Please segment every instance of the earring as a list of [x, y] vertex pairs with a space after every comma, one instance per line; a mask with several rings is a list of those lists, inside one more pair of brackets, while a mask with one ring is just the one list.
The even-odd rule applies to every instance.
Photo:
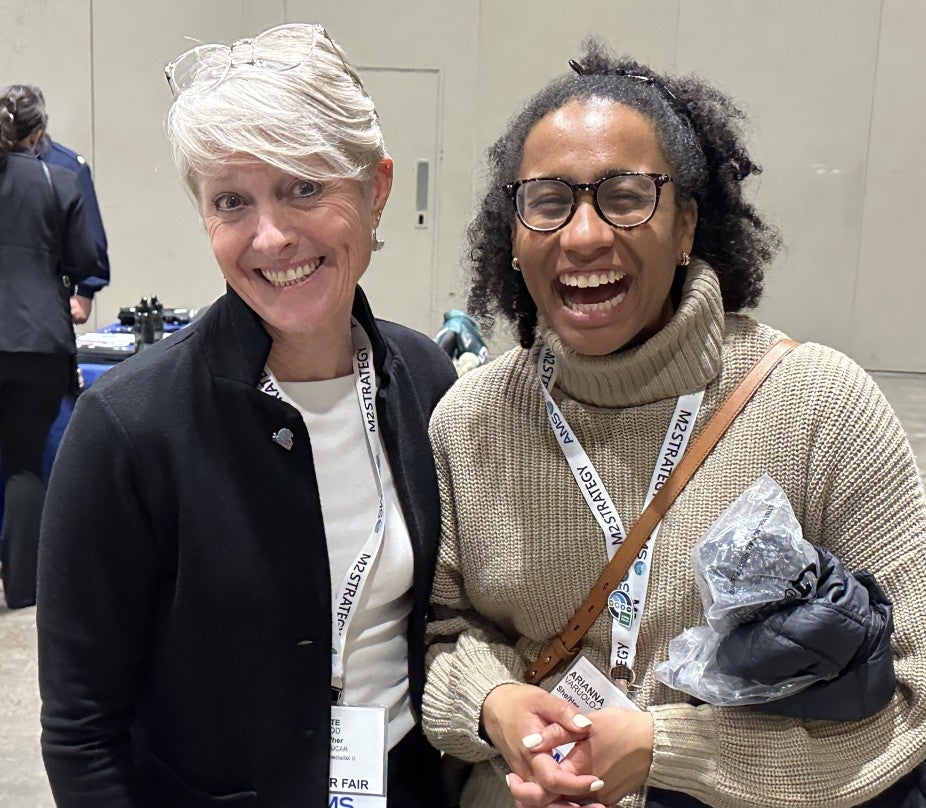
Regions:
[[372, 251], [380, 251], [384, 246], [385, 242], [378, 239], [377, 232], [381, 217], [381, 211], [377, 210], [375, 216], [375, 221], [372, 233]]
[[518, 257], [513, 257], [511, 263], [512, 268], [516, 271], [520, 272], [521, 268]]
[[690, 265], [691, 259], [690, 255], [686, 252], [683, 251], [680, 259], [677, 266], [686, 267]]

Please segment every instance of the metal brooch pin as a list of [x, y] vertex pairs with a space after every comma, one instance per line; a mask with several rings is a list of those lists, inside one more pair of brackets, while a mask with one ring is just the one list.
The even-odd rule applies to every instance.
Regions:
[[291, 430], [287, 428], [282, 428], [273, 433], [272, 438], [273, 441], [288, 451], [293, 448], [293, 434]]

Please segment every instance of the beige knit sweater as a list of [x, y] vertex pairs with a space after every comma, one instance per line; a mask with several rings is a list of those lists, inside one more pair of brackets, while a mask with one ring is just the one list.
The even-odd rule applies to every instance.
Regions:
[[[907, 439], [888, 404], [871, 379], [848, 358], [827, 347], [807, 343], [784, 360], [733, 425], [667, 515], [658, 536], [635, 665], [640, 686], [634, 699], [654, 716], [656, 749], [647, 785], [684, 791], [713, 806], [835, 807], [855, 805], [881, 791], [926, 756], [926, 501]], [[488, 692], [501, 683], [520, 682], [525, 667], [570, 617], [607, 561], [601, 532], [586, 506], [548, 424], [536, 375], [536, 350], [515, 349], [459, 380], [434, 412], [431, 428], [443, 505], [443, 533], [433, 593], [432, 636], [457, 636], [456, 643], [431, 647], [423, 717], [426, 734], [439, 749], [477, 764], [464, 792], [463, 808], [500, 808], [513, 805], [502, 778], [507, 765], [478, 735], [480, 707]], [[871, 569], [894, 602], [897, 691], [891, 704], [871, 719], [856, 723], [801, 722], [738, 708], [697, 707], [653, 678], [653, 663], [666, 658], [668, 642], [685, 628], [703, 623], [702, 608], [690, 567], [690, 548], [733, 499], [766, 471], [783, 487], [809, 540], [829, 546], [851, 569]], [[692, 262], [679, 309], [670, 323], [645, 344], [607, 357], [586, 357], [570, 351], [547, 329], [543, 334], [560, 363], [554, 398], [601, 475], [628, 529], [639, 514], [659, 448], [679, 394], [706, 387], [696, 434], [778, 333], [742, 315], [724, 315], [716, 276], [704, 262]], [[610, 636], [607, 612], [594, 623], [582, 646], [598, 665], [606, 665]], [[620, 806], [643, 806], [643, 794], [627, 797]], [[544, 681], [548, 689], [562, 671]]]

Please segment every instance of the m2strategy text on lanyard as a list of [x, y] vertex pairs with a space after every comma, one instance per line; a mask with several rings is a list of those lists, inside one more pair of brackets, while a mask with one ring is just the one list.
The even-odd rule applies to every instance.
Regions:
[[[539, 352], [537, 370], [546, 404], [547, 416], [551, 427], [589, 509], [602, 530], [608, 559], [612, 558], [624, 541], [626, 534], [622, 520], [599, 475], [550, 393], [556, 381], [556, 358], [547, 346], [542, 344]], [[631, 571], [608, 597], [608, 608], [612, 618], [611, 633], [610, 669], [624, 672], [620, 678], [631, 678], [641, 620], [645, 604], [651, 568], [652, 550], [659, 528], [657, 524], [638, 554]], [[703, 397], [703, 390], [680, 396], [659, 453], [644, 504], [648, 505], [686, 450]]]
[[[340, 694], [344, 679], [344, 645], [350, 625], [381, 550], [385, 527], [384, 494], [381, 473], [382, 452], [375, 402], [377, 386], [372, 359], [372, 348], [369, 338], [357, 321], [352, 319], [353, 366], [357, 399], [373, 464], [378, 496], [377, 514], [371, 533], [345, 575], [333, 603], [332, 644], [332, 693]], [[332, 726], [329, 805], [357, 808], [386, 808], [386, 740], [387, 710], [377, 705], [353, 706], [334, 704], [331, 715]], [[296, 406], [283, 392], [267, 368], [258, 386], [261, 391]]]
[[[332, 688], [339, 690], [343, 687], [344, 661], [343, 656], [344, 640], [381, 548], [385, 525], [384, 499], [381, 471], [382, 453], [375, 402], [377, 386], [372, 360], [372, 348], [368, 336], [356, 320], [352, 319], [353, 365], [357, 398], [371, 455], [378, 496], [378, 505], [375, 523], [367, 540], [342, 580], [334, 606], [334, 620], [332, 626]], [[267, 368], [258, 389], [296, 406], [280, 389], [275, 379]]]

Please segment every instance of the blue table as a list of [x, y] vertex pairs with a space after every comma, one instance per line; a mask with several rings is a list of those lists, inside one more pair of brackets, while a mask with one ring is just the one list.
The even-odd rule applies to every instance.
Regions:
[[[62, 401], [58, 415], [50, 430], [43, 457], [43, 479], [47, 483], [58, 447], [62, 439], [74, 408], [75, 400], [69, 396]], [[83, 379], [85, 389], [89, 387], [107, 370], [115, 366], [118, 362], [105, 364], [92, 362], [80, 362], [79, 366]], [[111, 334], [115, 333], [132, 334], [133, 330], [131, 326], [125, 326], [115, 322], [103, 327], [96, 333]], [[164, 323], [164, 333], [167, 334], [182, 328], [187, 324], [169, 323]], [[3, 486], [0, 484], [0, 525], [2, 525], [3, 509]]]

